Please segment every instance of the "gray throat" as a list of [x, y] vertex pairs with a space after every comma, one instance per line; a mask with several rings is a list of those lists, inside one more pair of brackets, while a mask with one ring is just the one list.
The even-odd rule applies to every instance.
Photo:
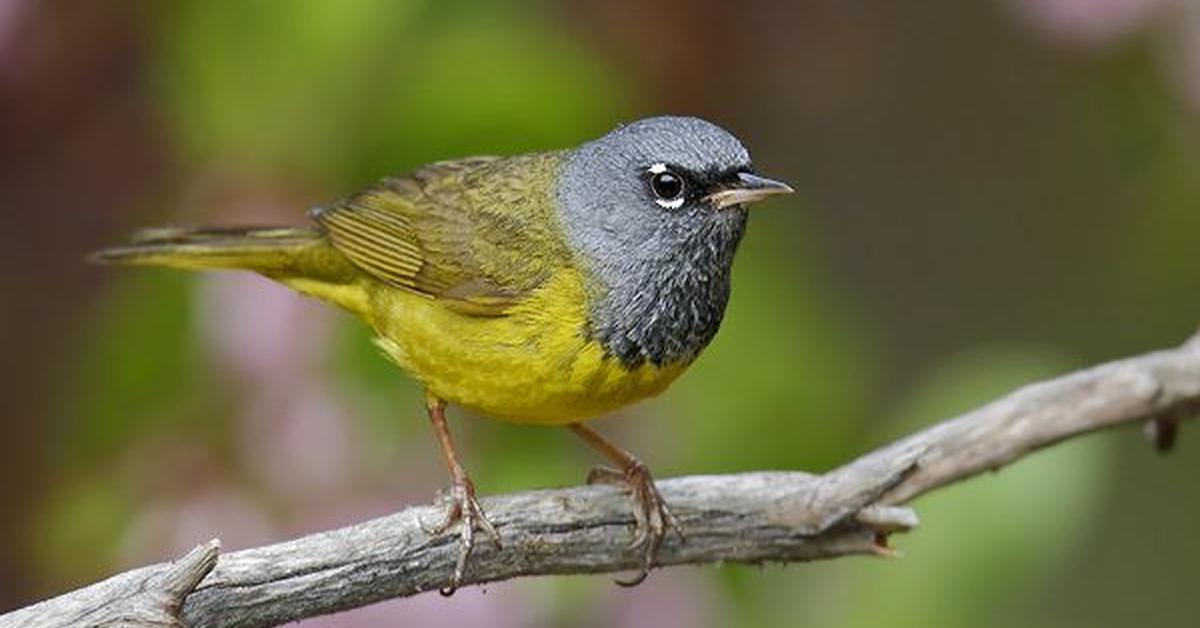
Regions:
[[692, 361], [717, 333], [729, 298], [732, 259], [743, 231], [744, 215], [736, 228], [716, 229], [681, 240], [670, 247], [671, 253], [661, 258], [618, 260], [596, 266], [598, 298], [592, 306], [590, 332], [605, 348], [607, 353], [621, 360], [627, 367], [634, 368], [648, 362], [657, 366]]

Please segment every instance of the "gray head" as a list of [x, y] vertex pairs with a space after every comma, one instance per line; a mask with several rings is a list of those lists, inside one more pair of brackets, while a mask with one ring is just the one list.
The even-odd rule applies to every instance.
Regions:
[[602, 343], [608, 352], [632, 368], [646, 362], [660, 365], [692, 360], [717, 332], [728, 299], [731, 262], [745, 227], [747, 204], [773, 194], [792, 192], [786, 185], [753, 175], [749, 153], [734, 136], [707, 121], [685, 117], [656, 117], [633, 122], [571, 152], [565, 164], [558, 191], [565, 231], [591, 275], [592, 305], [588, 333]]

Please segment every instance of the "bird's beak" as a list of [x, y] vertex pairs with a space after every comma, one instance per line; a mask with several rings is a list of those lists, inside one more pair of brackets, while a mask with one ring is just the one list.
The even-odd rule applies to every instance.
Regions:
[[790, 194], [795, 191], [785, 183], [745, 172], [739, 172], [737, 176], [738, 181], [730, 185], [708, 195], [705, 200], [720, 209], [736, 205], [743, 205], [759, 201], [774, 195]]

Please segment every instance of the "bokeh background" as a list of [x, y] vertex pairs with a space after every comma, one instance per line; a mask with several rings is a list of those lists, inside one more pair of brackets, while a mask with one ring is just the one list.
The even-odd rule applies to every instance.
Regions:
[[[87, 251], [119, 241], [134, 227], [161, 223], [304, 223], [303, 209], [433, 159], [570, 146], [636, 117], [665, 112], [700, 115], [732, 129], [751, 148], [761, 172], [792, 182], [800, 194], [756, 209], [735, 270], [734, 296], [721, 334], [695, 367], [667, 393], [600, 423], [599, 428], [642, 455], [661, 476], [772, 468], [824, 470], [886, 441], [1028, 382], [1098, 361], [1179, 343], [1200, 324], [1200, 3], [1187, 0], [820, 0], [777, 2], [595, 0], [514, 2], [183, 0], [156, 2], [0, 0], [0, 348], [0, 611], [133, 567], [167, 559], [214, 535], [232, 550], [361, 520], [429, 500], [445, 479], [414, 385], [376, 354], [360, 324], [254, 276], [99, 268], [81, 263]], [[1100, 435], [1049, 450], [1000, 473], [919, 499], [922, 529], [898, 540], [903, 560], [856, 559], [794, 566], [680, 568], [657, 572], [637, 590], [618, 589], [605, 577], [531, 579], [464, 590], [451, 599], [423, 596], [301, 623], [307, 628], [413, 625], [574, 626], [1179, 626], [1194, 620], [1200, 565], [1200, 440], [1185, 427], [1179, 452], [1160, 459], [1132, 429]], [[454, 414], [468, 467], [485, 493], [578, 483], [595, 458], [564, 431], [508, 426]]]

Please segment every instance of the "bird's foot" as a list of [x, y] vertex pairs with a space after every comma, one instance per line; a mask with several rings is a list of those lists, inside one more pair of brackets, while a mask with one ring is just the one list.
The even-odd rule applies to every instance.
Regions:
[[465, 571], [466, 562], [474, 547], [476, 531], [481, 531], [494, 545], [497, 549], [501, 548], [499, 535], [477, 501], [473, 482], [467, 476], [455, 477], [444, 499], [448, 501], [443, 519], [432, 527], [420, 522], [426, 533], [432, 535], [441, 535], [457, 523], [459, 527], [459, 553], [450, 585], [439, 590], [443, 596], [452, 595], [460, 585]]
[[616, 580], [617, 585], [634, 587], [644, 581], [653, 565], [659, 548], [668, 531], [673, 531], [682, 542], [684, 537], [680, 523], [670, 510], [654, 483], [653, 478], [644, 463], [635, 459], [621, 470], [605, 467], [595, 467], [589, 473], [586, 481], [590, 484], [605, 484], [621, 486], [629, 489], [635, 520], [634, 536], [628, 547], [642, 550], [643, 561], [638, 574], [629, 580]]

